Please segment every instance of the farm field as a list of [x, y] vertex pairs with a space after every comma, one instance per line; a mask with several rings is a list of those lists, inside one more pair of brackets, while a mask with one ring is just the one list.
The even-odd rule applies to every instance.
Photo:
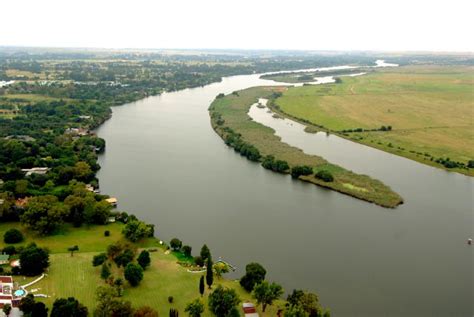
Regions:
[[[473, 111], [474, 67], [416, 66], [382, 69], [360, 77], [343, 77], [342, 83], [318, 86], [293, 87], [284, 92], [282, 96], [275, 101], [276, 109], [291, 117], [336, 133], [352, 140], [438, 167], [442, 167], [435, 159], [448, 159], [466, 164], [474, 158], [474, 134]], [[473, 169], [453, 168], [453, 170], [470, 175], [474, 175]], [[380, 131], [381, 126], [390, 127], [391, 131]]]

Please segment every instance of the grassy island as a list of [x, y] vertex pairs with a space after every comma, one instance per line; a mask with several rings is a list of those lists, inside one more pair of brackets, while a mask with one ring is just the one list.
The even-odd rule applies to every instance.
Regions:
[[[310, 182], [384, 207], [394, 208], [404, 201], [400, 196], [381, 182], [364, 175], [360, 175], [333, 164], [318, 156], [305, 154], [301, 150], [284, 143], [274, 134], [274, 130], [251, 120], [247, 114], [252, 104], [256, 103], [259, 97], [271, 99], [281, 94], [285, 87], [253, 87], [224, 96], [220, 94], [211, 105], [209, 109], [213, 128], [224, 140], [227, 144], [233, 147], [243, 155], [254, 161], [262, 161], [264, 166], [271, 165], [271, 169], [286, 173], [294, 172], [296, 167], [311, 166], [310, 173], [298, 173], [293, 175], [304, 181]], [[333, 177], [332, 181], [327, 181], [315, 176], [321, 171], [325, 171]], [[275, 164], [269, 163], [273, 159]], [[282, 164], [276, 164], [278, 160]], [[283, 162], [287, 163], [286, 167]]]

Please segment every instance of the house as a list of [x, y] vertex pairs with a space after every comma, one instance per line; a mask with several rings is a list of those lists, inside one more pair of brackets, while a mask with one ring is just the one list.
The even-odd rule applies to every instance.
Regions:
[[13, 280], [11, 276], [0, 276], [0, 306], [2, 307], [7, 304], [12, 305], [13, 295], [12, 297], [13, 284]]
[[104, 200], [106, 201], [113, 206], [116, 207], [118, 202], [117, 198], [113, 197], [111, 197]]
[[90, 134], [90, 131], [86, 129], [80, 128], [67, 128], [65, 132], [67, 134], [81, 136], [85, 136]]
[[25, 176], [27, 177], [33, 174], [45, 175], [43, 174], [45, 174], [51, 169], [47, 167], [32, 167], [34, 168], [26, 169], [22, 169], [22, 171], [26, 173]]
[[259, 317], [259, 314], [258, 314], [254, 305], [255, 304], [253, 304], [249, 302], [244, 302], [242, 305], [245, 317]]
[[0, 253], [0, 265], [6, 264], [9, 263], [10, 255], [2, 253], [1, 255]]

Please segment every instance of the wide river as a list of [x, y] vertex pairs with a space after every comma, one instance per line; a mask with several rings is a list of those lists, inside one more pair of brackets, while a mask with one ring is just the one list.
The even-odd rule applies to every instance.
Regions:
[[387, 209], [269, 171], [247, 160], [228, 148], [211, 127], [207, 109], [216, 95], [258, 85], [274, 85], [273, 81], [263, 80], [257, 74], [224, 78], [220, 83], [169, 93], [113, 108], [113, 117], [98, 129], [98, 135], [107, 141], [106, 153], [100, 156], [101, 169], [98, 175], [102, 192], [118, 197], [119, 208], [156, 225], [157, 236], [167, 241], [176, 236], [192, 247], [196, 254], [204, 242], [209, 245], [215, 258], [221, 256], [239, 269], [229, 277], [241, 277], [247, 263], [255, 261], [267, 267], [267, 278], [281, 283], [288, 292], [297, 287], [317, 292], [323, 305], [330, 308], [334, 316], [473, 316], [473, 249], [465, 241], [473, 235], [473, 200], [474, 182], [472, 178], [430, 167], [335, 137], [312, 136], [311, 140], [295, 137], [295, 130], [275, 128], [284, 141], [311, 153], [317, 153], [334, 162], [382, 180], [403, 196], [405, 204], [395, 209]]

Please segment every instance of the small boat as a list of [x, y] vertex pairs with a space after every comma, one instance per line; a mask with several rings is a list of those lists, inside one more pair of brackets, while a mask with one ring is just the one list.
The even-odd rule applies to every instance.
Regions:
[[472, 245], [472, 240], [470, 237], [467, 241], [468, 246], [469, 245]]

